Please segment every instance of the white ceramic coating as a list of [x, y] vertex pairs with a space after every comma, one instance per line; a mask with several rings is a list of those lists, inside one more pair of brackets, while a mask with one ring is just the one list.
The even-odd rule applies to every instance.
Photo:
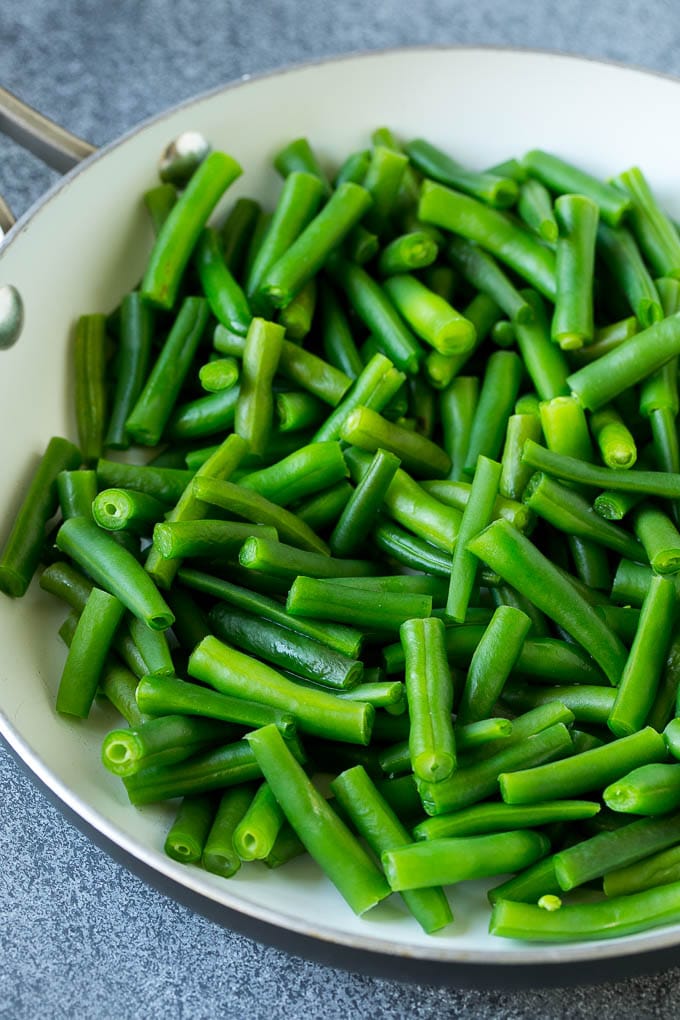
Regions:
[[[672, 127], [680, 117], [680, 82], [640, 71], [552, 54], [484, 49], [414, 49], [342, 58], [249, 81], [207, 95], [149, 123], [92, 158], [65, 180], [13, 229], [0, 254], [0, 283], [14, 284], [24, 297], [26, 320], [23, 335], [13, 349], [0, 352], [0, 460], [3, 484], [0, 505], [0, 536], [6, 535], [27, 479], [51, 434], [75, 436], [68, 369], [73, 323], [82, 312], [109, 311], [140, 277], [152, 239], [140, 195], [156, 182], [156, 160], [167, 143], [183, 130], [197, 130], [241, 161], [246, 173], [227, 196], [227, 206], [240, 194], [272, 201], [279, 185], [270, 158], [281, 145], [299, 135], [307, 135], [323, 161], [331, 165], [356, 148], [367, 145], [373, 128], [386, 124], [402, 137], [424, 136], [470, 166], [482, 168], [535, 147], [547, 148], [604, 177], [639, 163], [670, 213], [680, 218], [679, 141]], [[680, 925], [610, 942], [531, 946], [487, 935], [488, 911], [481, 886], [467, 883], [450, 892], [457, 922], [444, 933], [426, 937], [394, 897], [363, 919], [357, 919], [314, 865], [301, 859], [273, 873], [256, 864], [229, 881], [171, 861], [161, 851], [172, 809], [130, 807], [121, 784], [99, 762], [100, 739], [118, 720], [97, 706], [86, 723], [61, 720], [52, 708], [64, 652], [55, 633], [66, 612], [34, 584], [25, 600], [0, 602], [0, 731], [42, 781], [83, 819], [136, 858], [215, 902], [288, 929], [367, 950], [429, 960], [525, 965], [619, 956], [680, 944]]]

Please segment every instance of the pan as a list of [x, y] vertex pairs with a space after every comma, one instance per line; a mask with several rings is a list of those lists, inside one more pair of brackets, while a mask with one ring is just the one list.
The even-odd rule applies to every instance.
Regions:
[[[304, 134], [328, 165], [367, 143], [375, 126], [388, 125], [401, 136], [424, 136], [471, 166], [486, 167], [535, 147], [553, 150], [604, 178], [629, 165], [641, 164], [671, 216], [680, 217], [677, 134], [667, 129], [680, 115], [680, 82], [634, 69], [554, 54], [490, 49], [420, 48], [345, 57], [228, 85], [156, 117], [98, 152], [5, 97], [0, 125], [67, 174], [7, 235], [0, 251], [1, 319], [0, 381], [2, 490], [0, 534], [6, 534], [20, 501], [20, 494], [50, 434], [75, 435], [68, 366], [73, 324], [81, 313], [110, 311], [140, 278], [153, 239], [140, 196], [155, 183], [158, 155], [181, 131], [197, 131], [239, 160], [246, 173], [229, 192], [228, 203], [244, 193], [270, 203], [278, 188], [270, 157], [287, 141]], [[99, 765], [100, 740], [117, 721], [99, 709], [85, 725], [57, 717], [53, 705], [64, 654], [56, 634], [63, 613], [34, 584], [24, 600], [3, 599], [0, 609], [0, 734], [38, 782], [91, 837], [156, 886], [231, 928], [326, 963], [395, 978], [481, 987], [583, 983], [670, 965], [680, 959], [680, 925], [612, 941], [532, 946], [488, 936], [483, 885], [472, 883], [454, 892], [455, 926], [434, 938], [423, 935], [415, 923], [388, 901], [364, 919], [355, 918], [313, 864], [302, 858], [274, 872], [245, 869], [228, 881], [163, 856], [163, 843], [173, 809], [161, 806], [134, 809], [126, 800], [122, 785]]]

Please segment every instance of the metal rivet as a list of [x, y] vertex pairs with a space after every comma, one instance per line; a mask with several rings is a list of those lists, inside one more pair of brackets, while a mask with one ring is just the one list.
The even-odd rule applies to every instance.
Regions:
[[17, 289], [13, 285], [0, 285], [0, 349], [8, 349], [16, 342], [22, 330], [24, 319], [23, 301]]
[[160, 176], [163, 181], [182, 186], [186, 184], [194, 172], [211, 150], [211, 146], [202, 134], [194, 131], [188, 131], [181, 134], [167, 146], [162, 155], [159, 164], [159, 170]]

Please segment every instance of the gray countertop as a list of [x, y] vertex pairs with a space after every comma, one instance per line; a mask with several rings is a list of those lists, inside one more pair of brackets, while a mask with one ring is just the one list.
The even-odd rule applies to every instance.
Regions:
[[[254, 1017], [402, 1017], [513, 1018], [660, 1018], [680, 1015], [680, 967], [656, 975], [565, 991], [483, 992], [410, 985], [330, 969], [258, 944], [210, 922], [153, 890], [116, 863], [67, 822], [0, 745], [0, 1017], [9, 1020], [166, 1017], [198, 1019], [247, 1013]], [[680, 26], [672, 0], [569, 0], [423, 0], [415, 3], [404, 0], [335, 0], [100, 0], [3, 0], [0, 11], [0, 82], [78, 134], [98, 144], [111, 140], [140, 120], [191, 95], [241, 76], [327, 55], [417, 43], [495, 44], [563, 51], [617, 60], [680, 76]], [[25, 211], [57, 177], [11, 143], [0, 139], [0, 188], [17, 215]]]

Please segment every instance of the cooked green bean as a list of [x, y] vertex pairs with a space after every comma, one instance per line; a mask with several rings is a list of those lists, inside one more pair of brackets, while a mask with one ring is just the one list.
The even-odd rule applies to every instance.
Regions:
[[468, 499], [465, 506], [456, 543], [454, 547], [449, 592], [446, 607], [447, 614], [459, 623], [464, 621], [479, 571], [479, 561], [467, 548], [467, 541], [489, 524], [493, 515], [501, 469], [500, 464], [480, 454], [477, 460], [476, 467]]
[[368, 469], [357, 485], [344, 508], [329, 539], [329, 545], [334, 556], [346, 557], [358, 551], [366, 542], [367, 535], [377, 515], [389, 487], [399, 467], [400, 460], [385, 449], [377, 449]]
[[339, 440], [343, 426], [350, 413], [359, 406], [366, 406], [378, 412], [382, 411], [398, 391], [405, 379], [404, 375], [395, 369], [390, 360], [383, 355], [378, 353], [370, 358], [342, 400], [314, 435], [315, 442]]
[[375, 411], [360, 405], [350, 412], [343, 423], [340, 434], [341, 438], [352, 445], [370, 453], [375, 453], [380, 449], [391, 453], [399, 458], [405, 469], [419, 476], [431, 477], [446, 476], [451, 466], [450, 458], [442, 448], [426, 437], [387, 420]]
[[92, 504], [98, 492], [96, 473], [92, 470], [62, 470], [57, 474], [56, 481], [60, 510], [64, 519], [74, 516], [92, 516]]
[[241, 860], [263, 860], [271, 852], [284, 821], [284, 815], [268, 783], [264, 782], [260, 785], [242, 817], [233, 832], [233, 846]]
[[672, 764], [657, 763], [639, 767], [606, 788], [603, 793], [604, 803], [613, 810], [627, 813], [657, 816], [666, 814], [680, 807], [680, 763]]
[[175, 186], [170, 183], [163, 183], [143, 193], [143, 200], [149, 214], [155, 234], [157, 235], [177, 201], [178, 195]]
[[602, 787], [614, 781], [640, 765], [662, 761], [666, 758], [666, 748], [663, 738], [649, 726], [638, 732], [615, 740], [602, 746], [551, 763], [500, 775], [500, 788], [504, 802], [514, 804], [531, 803], [551, 797], [572, 797]]
[[635, 637], [618, 685], [617, 695], [608, 720], [609, 729], [618, 737], [634, 733], [642, 728], [652, 707], [671, 640], [676, 603], [675, 585], [665, 577], [654, 575], [644, 600]]
[[605, 726], [615, 700], [616, 692], [614, 688], [584, 684], [562, 685], [544, 688], [533, 685], [514, 685], [505, 687], [503, 694], [503, 700], [513, 711], [518, 709], [525, 711], [540, 705], [550, 704], [553, 700], [557, 700], [572, 711], [577, 722], [588, 723]]
[[454, 237], [447, 245], [446, 252], [448, 259], [467, 281], [493, 301], [498, 308], [507, 315], [513, 323], [529, 321], [532, 314], [531, 309], [520, 293], [491, 255], [463, 237]]
[[658, 471], [645, 471], [607, 468], [588, 463], [575, 457], [562, 455], [546, 449], [529, 439], [525, 445], [522, 459], [527, 465], [556, 477], [582, 485], [617, 492], [642, 494], [671, 499], [680, 498], [680, 476]]
[[545, 241], [553, 245], [558, 239], [559, 230], [550, 193], [540, 181], [530, 178], [520, 182], [517, 211], [521, 219]]
[[76, 325], [73, 357], [74, 361], [74, 401], [79, 444], [84, 460], [88, 463], [95, 461], [102, 453], [106, 414], [105, 366], [106, 356], [106, 317], [100, 314], [82, 315]]
[[[341, 773], [331, 784], [332, 791], [360, 834], [377, 856], [411, 842], [409, 834], [393, 810], [381, 795], [362, 767], [358, 766]], [[452, 921], [452, 914], [443, 890], [434, 886], [430, 888], [407, 892], [403, 896], [405, 904], [427, 933], [439, 930]]]
[[427, 840], [445, 837], [472, 836], [542, 826], [560, 821], [576, 821], [592, 817], [600, 811], [600, 804], [591, 801], [557, 800], [525, 806], [491, 802], [473, 805], [449, 815], [440, 815], [426, 819], [414, 828], [413, 833], [417, 840]]
[[535, 148], [527, 153], [522, 160], [523, 167], [531, 176], [536, 178], [551, 190], [559, 194], [569, 193], [587, 196], [598, 205], [602, 219], [607, 223], [616, 226], [631, 206], [630, 199], [611, 184], [602, 182], [593, 176], [552, 154]]
[[676, 846], [652, 855], [632, 864], [606, 873], [603, 879], [603, 889], [608, 898], [624, 896], [676, 882], [680, 882], [680, 847]]
[[193, 683], [189, 683], [172, 676], [147, 675], [141, 678], [136, 689], [136, 703], [143, 713], [157, 716], [176, 715], [201, 716], [250, 727], [258, 727], [274, 722], [284, 735], [292, 737], [295, 731], [295, 721], [291, 715], [254, 701], [229, 696]]
[[490, 355], [487, 361], [483, 380], [470, 431], [470, 435], [464, 468], [465, 474], [470, 475], [474, 473], [478, 456], [483, 455], [494, 460], [499, 456], [507, 426], [507, 421], [517, 398], [522, 372], [522, 362], [516, 353], [509, 351], [497, 351]]
[[207, 226], [201, 231], [195, 249], [194, 260], [203, 292], [216, 319], [228, 328], [243, 335], [247, 332], [252, 316], [246, 296], [224, 261], [217, 230]]
[[331, 527], [335, 525], [354, 491], [353, 487], [347, 482], [343, 481], [325, 491], [304, 500], [297, 506], [297, 516], [314, 530], [318, 532]]
[[496, 609], [492, 618], [473, 654], [458, 709], [457, 720], [461, 723], [472, 723], [491, 715], [495, 706], [503, 691], [503, 687], [519, 656], [531, 623], [529, 616], [511, 606], [501, 606]]
[[315, 578], [357, 578], [374, 575], [378, 567], [370, 560], [350, 559], [327, 556], [297, 549], [279, 542], [254, 535], [248, 538], [244, 543], [239, 554], [239, 563], [244, 567], [264, 573], [270, 576], [283, 578], [292, 582], [299, 574]]
[[165, 839], [164, 852], [173, 859], [186, 864], [197, 862], [201, 859], [206, 840], [213, 821], [214, 813], [214, 801], [212, 796], [205, 794], [186, 798], [182, 800], [174, 821]]
[[148, 534], [155, 523], [163, 519], [168, 504], [145, 493], [133, 489], [107, 488], [96, 494], [91, 502], [91, 514], [98, 525], [108, 531], [117, 531], [128, 528], [138, 534]]
[[154, 527], [153, 534], [154, 546], [163, 558], [171, 559], [200, 558], [237, 555], [243, 544], [253, 534], [276, 541], [277, 533], [274, 528], [237, 522], [200, 519], [202, 520], [182, 520], [161, 522]]
[[93, 588], [89, 594], [71, 641], [67, 658], [61, 676], [56, 702], [57, 712], [86, 719], [89, 714], [112, 641], [123, 615], [124, 607], [118, 598], [98, 588]]
[[348, 476], [348, 470], [343, 457], [340, 443], [336, 441], [324, 441], [300, 446], [289, 456], [266, 468], [245, 475], [239, 480], [239, 484], [258, 493], [265, 498], [278, 505], [285, 506], [337, 483]]
[[444, 441], [444, 447], [451, 458], [451, 468], [448, 476], [453, 480], [459, 481], [463, 479], [464, 469], [472, 426], [478, 399], [479, 385], [477, 377], [469, 376], [458, 376], [440, 393], [440, 411]]
[[209, 619], [216, 637], [276, 667], [280, 667], [306, 679], [312, 680], [322, 687], [337, 690], [351, 689], [361, 680], [363, 673], [363, 663], [329, 648], [320, 642], [313, 641], [307, 636], [301, 636], [270, 621], [262, 620], [252, 615], [219, 604], [210, 611]]
[[249, 734], [247, 739], [278, 802], [287, 818], [308, 851], [320, 865], [356, 913], [363, 913], [389, 894], [389, 886], [374, 864], [327, 802], [311, 783], [304, 771], [289, 752], [275, 727], [265, 727]]
[[496, 208], [505, 208], [514, 204], [518, 196], [518, 188], [516, 182], [511, 178], [488, 171], [484, 172], [473, 172], [467, 169], [430, 143], [422, 139], [415, 139], [406, 145], [406, 151], [412, 163], [427, 177], [471, 195]]
[[405, 653], [405, 680], [410, 719], [409, 742], [409, 753], [414, 774], [421, 779], [439, 782], [448, 778], [456, 768], [456, 750], [452, 719], [453, 685], [444, 644], [444, 627], [440, 619], [407, 619], [400, 628], [400, 637]]
[[117, 356], [117, 377], [104, 443], [108, 448], [125, 449], [130, 445], [126, 429], [126, 421], [133, 408], [146, 381], [150, 359], [154, 320], [153, 310], [142, 298], [138, 290], [124, 296], [120, 309], [120, 332]]
[[331, 620], [372, 629], [393, 631], [398, 630], [402, 623], [411, 618], [425, 618], [431, 616], [432, 598], [427, 595], [392, 593], [382, 593], [380, 599], [376, 600], [374, 593], [361, 588], [335, 584], [333, 580], [302, 577], [296, 579], [290, 589], [286, 606], [286, 611], [295, 617], [303, 616], [318, 620]]
[[522, 463], [522, 453], [525, 442], [529, 439], [539, 442], [542, 436], [542, 429], [540, 419], [530, 414], [514, 414], [509, 417], [501, 461], [501, 474], [499, 482], [499, 494], [508, 499], [516, 501], [520, 500], [532, 473], [531, 468]]
[[177, 715], [165, 715], [145, 722], [134, 728], [109, 731], [103, 742], [101, 756], [103, 765], [111, 772], [122, 777], [131, 777], [148, 768], [164, 767], [186, 761], [199, 752], [233, 737], [235, 731], [234, 727], [219, 720]]
[[433, 223], [479, 245], [501, 260], [546, 297], [554, 301], [556, 293], [555, 260], [554, 254], [522, 226], [515, 223], [503, 213], [488, 207], [475, 199], [427, 180], [423, 183], [418, 210], [419, 218], [426, 223]]
[[680, 278], [680, 241], [676, 230], [672, 222], [659, 206], [645, 177], [639, 167], [633, 167], [618, 175], [613, 181], [614, 185], [622, 190], [630, 199], [630, 205], [627, 217], [646, 260], [658, 276], [676, 278]]
[[334, 740], [368, 745], [374, 713], [373, 707], [364, 703], [345, 701], [322, 689], [314, 690], [300, 687], [270, 667], [226, 645], [213, 636], [208, 636], [190, 653], [188, 673], [224, 694], [252, 699], [293, 715], [302, 731]]
[[528, 289], [521, 289], [520, 294], [525, 303], [531, 310], [531, 316], [525, 319], [520, 317], [513, 319], [513, 324], [519, 349], [527, 372], [541, 400], [551, 400], [556, 397], [568, 394], [567, 378], [569, 374], [569, 368], [564, 353], [550, 340], [550, 327], [544, 303], [541, 297], [535, 291]]
[[193, 477], [194, 471], [133, 464], [99, 458], [96, 465], [97, 478], [100, 489], [111, 488], [130, 489], [148, 494], [168, 504], [175, 504]]
[[637, 449], [634, 437], [615, 408], [609, 405], [592, 414], [590, 420], [590, 425], [593, 436], [599, 447], [603, 461], [609, 468], [630, 468], [635, 464], [637, 457]]
[[462, 354], [446, 356], [434, 350], [426, 355], [424, 365], [425, 374], [431, 386], [437, 389], [445, 389], [467, 363], [489, 333], [494, 323], [500, 316], [501, 312], [495, 301], [486, 294], [480, 292], [475, 295], [463, 310], [464, 317], [474, 325], [476, 334], [475, 347]]
[[[633, 511], [633, 527], [645, 551], [647, 559], [655, 572], [662, 574], [673, 574], [680, 570], [680, 534], [669, 516], [652, 504], [646, 502]], [[629, 555], [629, 559], [641, 560], [641, 556], [633, 557]]]
[[652, 278], [645, 264], [632, 234], [624, 227], [613, 228], [604, 223], [600, 223], [597, 232], [597, 247], [618, 286], [624, 294], [629, 305], [642, 328], [648, 327], [662, 318], [663, 314], [660, 298]]
[[556, 198], [554, 210], [559, 227], [556, 250], [556, 291], [555, 308], [551, 328], [552, 339], [564, 350], [579, 348], [593, 339], [594, 332], [593, 297], [593, 286], [595, 251], [599, 210], [595, 201], [587, 196], [578, 194], [566, 194]]
[[200, 233], [212, 211], [226, 189], [242, 172], [238, 163], [229, 156], [220, 152], [211, 152], [195, 172], [162, 226], [151, 253], [141, 288], [142, 297], [152, 304], [165, 309], [172, 308], [180, 285], [183, 273]]
[[240, 277], [245, 255], [259, 215], [261, 211], [259, 203], [252, 198], [240, 197], [233, 205], [220, 230], [223, 257], [226, 265], [233, 275]]
[[239, 870], [241, 861], [234, 849], [233, 842], [234, 831], [253, 798], [253, 789], [248, 783], [224, 791], [221, 796], [214, 818], [203, 847], [201, 863], [205, 870], [225, 878], [231, 877]]
[[437, 257], [438, 249], [436, 242], [423, 230], [415, 230], [409, 233], [401, 234], [395, 238], [381, 250], [378, 260], [378, 272], [383, 276], [390, 276], [424, 268], [432, 264]]
[[476, 344], [476, 331], [474, 325], [442, 298], [429, 289], [414, 276], [407, 273], [400, 273], [389, 276], [382, 285], [399, 312], [417, 336], [445, 356], [464, 353], [471, 350]]

